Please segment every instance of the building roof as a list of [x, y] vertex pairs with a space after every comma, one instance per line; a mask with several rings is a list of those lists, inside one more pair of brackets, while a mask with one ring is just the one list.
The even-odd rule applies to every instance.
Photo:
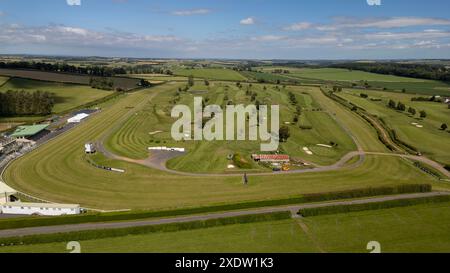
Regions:
[[68, 119], [69, 121], [73, 120], [71, 121], [76, 120], [81, 120], [89, 116], [89, 114], [84, 113], [80, 113]]
[[37, 134], [45, 129], [50, 125], [48, 124], [38, 124], [40, 125], [23, 126], [19, 126], [13, 134], [11, 134], [11, 137], [24, 137], [33, 136]]
[[80, 205], [76, 204], [66, 204], [46, 203], [32, 203], [14, 202], [11, 202], [2, 204], [4, 206], [24, 207], [28, 207], [51, 208], [62, 208], [75, 209], [80, 208]]
[[263, 155], [253, 155], [252, 157], [256, 160], [260, 160], [264, 161], [265, 160], [282, 161], [289, 161], [290, 159], [289, 155], [267, 155], [261, 154]]

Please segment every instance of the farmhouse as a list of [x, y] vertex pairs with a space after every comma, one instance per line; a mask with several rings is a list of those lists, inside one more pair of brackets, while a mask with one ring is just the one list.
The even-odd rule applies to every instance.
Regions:
[[30, 215], [56, 216], [65, 215], [71, 215], [80, 214], [81, 210], [80, 205], [72, 204], [63, 204], [41, 203], [33, 203], [11, 202], [0, 204], [0, 211], [5, 214]]
[[83, 120], [89, 116], [89, 114], [85, 113], [80, 113], [72, 117], [67, 120], [68, 123], [79, 123]]
[[37, 140], [49, 132], [45, 129], [50, 125], [48, 124], [38, 124], [40, 125], [23, 126], [19, 126], [14, 133], [10, 135], [10, 137], [17, 140], [17, 141], [28, 142], [33, 142]]
[[260, 155], [256, 154], [253, 154], [252, 157], [253, 160], [260, 162], [280, 163], [288, 163], [290, 162], [290, 158], [289, 155], [270, 155], [264, 154]]

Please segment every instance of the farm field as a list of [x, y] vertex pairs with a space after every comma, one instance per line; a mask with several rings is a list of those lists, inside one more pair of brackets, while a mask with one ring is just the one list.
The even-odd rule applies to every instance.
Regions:
[[[365, 91], [346, 89], [344, 91], [336, 94], [341, 97], [365, 109], [370, 113], [383, 119], [389, 127], [395, 129], [400, 139], [405, 142], [417, 148], [424, 154], [436, 160], [445, 164], [450, 164], [450, 154], [446, 151], [450, 150], [450, 143], [449, 139], [450, 135], [448, 132], [439, 129], [443, 123], [450, 124], [450, 110], [445, 103], [411, 101], [414, 95], [398, 93], [394, 93], [375, 91]], [[418, 112], [414, 117], [406, 111], [402, 112], [388, 108], [387, 106], [389, 99], [402, 102], [408, 107], [413, 107]], [[423, 109], [427, 114], [427, 118], [420, 118], [418, 113]], [[361, 92], [370, 95], [367, 99], [360, 97]], [[372, 101], [371, 99], [382, 100], [380, 101]]]
[[107, 96], [113, 93], [113, 91], [107, 91], [98, 89], [94, 89], [88, 86], [81, 85], [57, 83], [53, 82], [48, 82], [17, 78], [13, 78], [7, 82], [7, 83], [0, 87], [0, 92], [5, 92], [9, 90], [18, 91], [24, 90], [32, 92], [37, 90], [49, 92], [55, 94], [55, 105], [53, 109], [53, 113], [59, 113]]
[[307, 78], [323, 80], [328, 81], [371, 81], [394, 82], [422, 82], [425, 80], [388, 75], [384, 75], [354, 70], [351, 71], [346, 69], [330, 68], [295, 68], [273, 67], [268, 68], [263, 68], [263, 71], [272, 71], [277, 68], [282, 69], [286, 69], [290, 71], [288, 75], [303, 78]]
[[187, 77], [179, 76], [175, 76], [160, 74], [128, 74], [127, 76], [131, 78], [145, 79], [151, 82], [154, 81], [182, 81], [186, 82], [187, 81]]
[[[178, 84], [166, 84], [144, 90], [128, 94], [112, 100], [102, 107], [103, 111], [74, 129], [15, 161], [7, 168], [3, 178], [11, 186], [18, 190], [50, 201], [64, 203], [78, 203], [85, 207], [107, 209], [164, 209], [201, 206], [290, 197], [307, 193], [324, 192], [371, 186], [396, 185], [407, 183], [430, 183], [441, 188], [445, 188], [444, 184], [438, 183], [430, 176], [413, 167], [411, 163], [399, 158], [382, 156], [367, 156], [365, 162], [356, 169], [347, 168], [337, 171], [318, 173], [290, 174], [282, 176], [265, 176], [251, 177], [248, 186], [242, 186], [242, 176], [182, 176], [156, 170], [140, 165], [114, 160], [104, 160], [109, 166], [127, 170], [124, 174], [113, 173], [95, 168], [88, 163], [83, 152], [83, 146], [86, 142], [99, 140], [122, 127], [131, 117], [143, 109], [161, 94], [168, 94], [177, 88]], [[353, 131], [356, 138], [365, 137], [364, 146], [376, 141], [376, 136], [363, 121], [354, 118], [354, 114], [345, 111], [323, 95], [314, 92], [313, 96], [320, 97], [320, 103], [336, 105], [331, 110], [335, 112], [336, 117], [352, 120], [350, 127]], [[147, 133], [159, 128], [146, 128]]]
[[[71, 74], [49, 72], [26, 70], [4, 69], [0, 69], [0, 75], [2, 76], [15, 77], [36, 80], [52, 82], [67, 83], [77, 84], [84, 85], [89, 85], [90, 79], [92, 78], [91, 76]], [[137, 88], [138, 80], [130, 78], [122, 77], [111, 77], [114, 83], [114, 88], [121, 88], [125, 90], [129, 90]]]
[[196, 78], [208, 79], [212, 80], [235, 81], [245, 81], [246, 79], [244, 76], [234, 70], [228, 69], [211, 68], [187, 69], [178, 68], [173, 71], [175, 75], [187, 77], [191, 75]]
[[[82, 251], [86, 253], [94, 252], [154, 252], [159, 253], [182, 252], [190, 253], [195, 252], [211, 252], [215, 253], [242, 252], [272, 253], [276, 252], [289, 253], [346, 252], [367, 253], [366, 244], [371, 241], [378, 241], [381, 245], [381, 251], [389, 253], [404, 252], [412, 253], [437, 252], [446, 252], [450, 246], [450, 203], [436, 203], [416, 206], [339, 214], [269, 222], [245, 224], [166, 233], [154, 233], [96, 240], [81, 241]], [[65, 243], [50, 243], [33, 245], [8, 247], [0, 247], [0, 252], [5, 253], [11, 252], [60, 253], [67, 252]]]
[[[263, 104], [270, 105], [276, 104], [280, 106], [280, 123], [290, 128], [291, 136], [287, 143], [282, 143], [280, 147], [281, 151], [294, 157], [321, 165], [329, 165], [337, 161], [346, 154], [357, 149], [355, 144], [349, 136], [332, 117], [329, 113], [323, 111], [320, 105], [312, 98], [311, 93], [321, 92], [307, 87], [288, 87], [284, 89], [277, 89], [272, 85], [263, 85], [255, 84], [250, 87], [245, 85], [241, 88], [226, 83], [214, 82], [208, 87], [200, 84], [196, 85], [188, 92], [181, 92], [179, 104], [184, 104], [192, 107], [194, 96], [201, 96], [209, 101], [205, 104], [216, 104], [224, 107], [230, 100], [235, 104], [242, 104], [246, 105], [254, 103], [246, 92], [247, 88], [259, 95], [255, 98]], [[148, 157], [147, 148], [153, 146], [181, 146], [188, 149], [188, 153], [184, 156], [171, 160], [168, 165], [172, 169], [190, 172], [229, 172], [226, 167], [233, 162], [227, 159], [228, 154], [239, 153], [251, 163], [251, 154], [259, 153], [259, 142], [251, 141], [187, 141], [180, 143], [173, 140], [170, 134], [172, 124], [174, 120], [170, 117], [171, 103], [178, 89], [174, 88], [171, 92], [161, 93], [149, 104], [126, 122], [127, 123], [107, 141], [107, 146], [111, 151], [130, 158], [141, 159]], [[302, 109], [299, 122], [293, 122], [295, 107], [290, 104], [288, 96], [289, 91], [295, 94]], [[197, 163], [207, 156], [211, 157], [209, 161], [202, 164]], [[262, 170], [257, 164], [252, 164], [252, 170]], [[304, 146], [314, 153], [310, 155], [304, 151]], [[336, 147], [324, 147], [319, 145], [329, 145], [334, 142]], [[310, 129], [300, 129], [300, 126], [310, 127]], [[201, 94], [195, 94], [197, 90], [202, 90]]]
[[405, 88], [406, 93], [430, 95], [445, 95], [450, 96], [450, 85], [446, 83], [437, 81], [423, 79], [419, 79], [389, 75], [378, 74], [354, 70], [331, 68], [319, 68], [315, 69], [309, 68], [272, 67], [271, 67], [260, 67], [259, 69], [267, 74], [271, 73], [275, 69], [285, 69], [291, 72], [288, 74], [283, 74], [280, 76], [277, 74], [271, 74], [275, 77], [281, 77], [293, 79], [297, 78], [304, 84], [306, 79], [312, 80], [311, 79], [323, 81], [352, 82], [362, 85], [366, 82], [372, 87], [381, 89], [386, 88], [391, 92], [400, 92]]

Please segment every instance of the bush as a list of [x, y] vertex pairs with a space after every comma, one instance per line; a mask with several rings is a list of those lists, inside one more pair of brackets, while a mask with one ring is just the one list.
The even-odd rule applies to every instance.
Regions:
[[325, 215], [345, 213], [356, 212], [360, 211], [373, 210], [385, 209], [389, 208], [411, 206], [415, 205], [432, 203], [445, 202], [450, 202], [450, 195], [445, 195], [443, 196], [437, 196], [418, 198], [405, 199], [397, 200], [393, 200], [382, 202], [361, 204], [343, 205], [332, 206], [316, 208], [301, 209], [299, 212], [302, 216], [307, 217]]
[[249, 169], [253, 166], [239, 154], [234, 154], [233, 159], [233, 161], [234, 165], [242, 169]]
[[390, 195], [408, 193], [427, 192], [431, 192], [432, 186], [428, 184], [407, 184], [394, 187], [381, 187], [371, 188], [373, 187], [351, 190], [334, 192], [313, 194], [308, 194], [304, 195], [304, 202], [314, 202], [335, 200], [342, 199], [348, 199], [364, 197], [383, 195]]

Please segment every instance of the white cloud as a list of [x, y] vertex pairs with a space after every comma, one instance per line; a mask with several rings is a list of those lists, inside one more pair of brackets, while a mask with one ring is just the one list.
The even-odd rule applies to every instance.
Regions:
[[301, 22], [292, 24], [284, 27], [283, 29], [287, 31], [299, 31], [309, 29], [314, 29], [320, 31], [335, 31], [345, 29], [388, 29], [412, 27], [439, 26], [450, 26], [450, 19], [420, 17], [398, 17], [380, 18], [364, 19], [349, 17], [336, 17], [331, 24], [315, 24], [308, 22]]
[[81, 4], [81, 0], [66, 0], [67, 5], [72, 6], [80, 6]]
[[296, 31], [305, 30], [310, 28], [314, 25], [312, 23], [306, 22], [299, 22], [301, 23], [296, 23], [291, 25], [284, 28], [284, 30], [291, 31]]
[[252, 17], [247, 17], [249, 18], [242, 19], [240, 22], [241, 25], [254, 25], [256, 23], [254, 18]]
[[173, 10], [172, 15], [179, 16], [184, 16], [199, 15], [203, 15], [211, 13], [211, 10], [207, 9], [195, 9], [191, 10], [180, 10], [174, 11]]
[[251, 37], [250, 40], [255, 41], [261, 42], [278, 41], [285, 39], [287, 37], [282, 36], [272, 35], [265, 35], [263, 36]]
[[185, 45], [183, 39], [175, 36], [167, 35], [140, 35], [132, 33], [112, 32], [100, 32], [82, 28], [60, 25], [52, 25], [41, 27], [28, 27], [16, 25], [0, 25], [0, 43], [5, 44], [23, 44], [44, 43], [50, 45], [62, 46], [66, 45], [71, 46], [111, 47], [130, 48], [135, 48], [172, 47], [177, 48]]

